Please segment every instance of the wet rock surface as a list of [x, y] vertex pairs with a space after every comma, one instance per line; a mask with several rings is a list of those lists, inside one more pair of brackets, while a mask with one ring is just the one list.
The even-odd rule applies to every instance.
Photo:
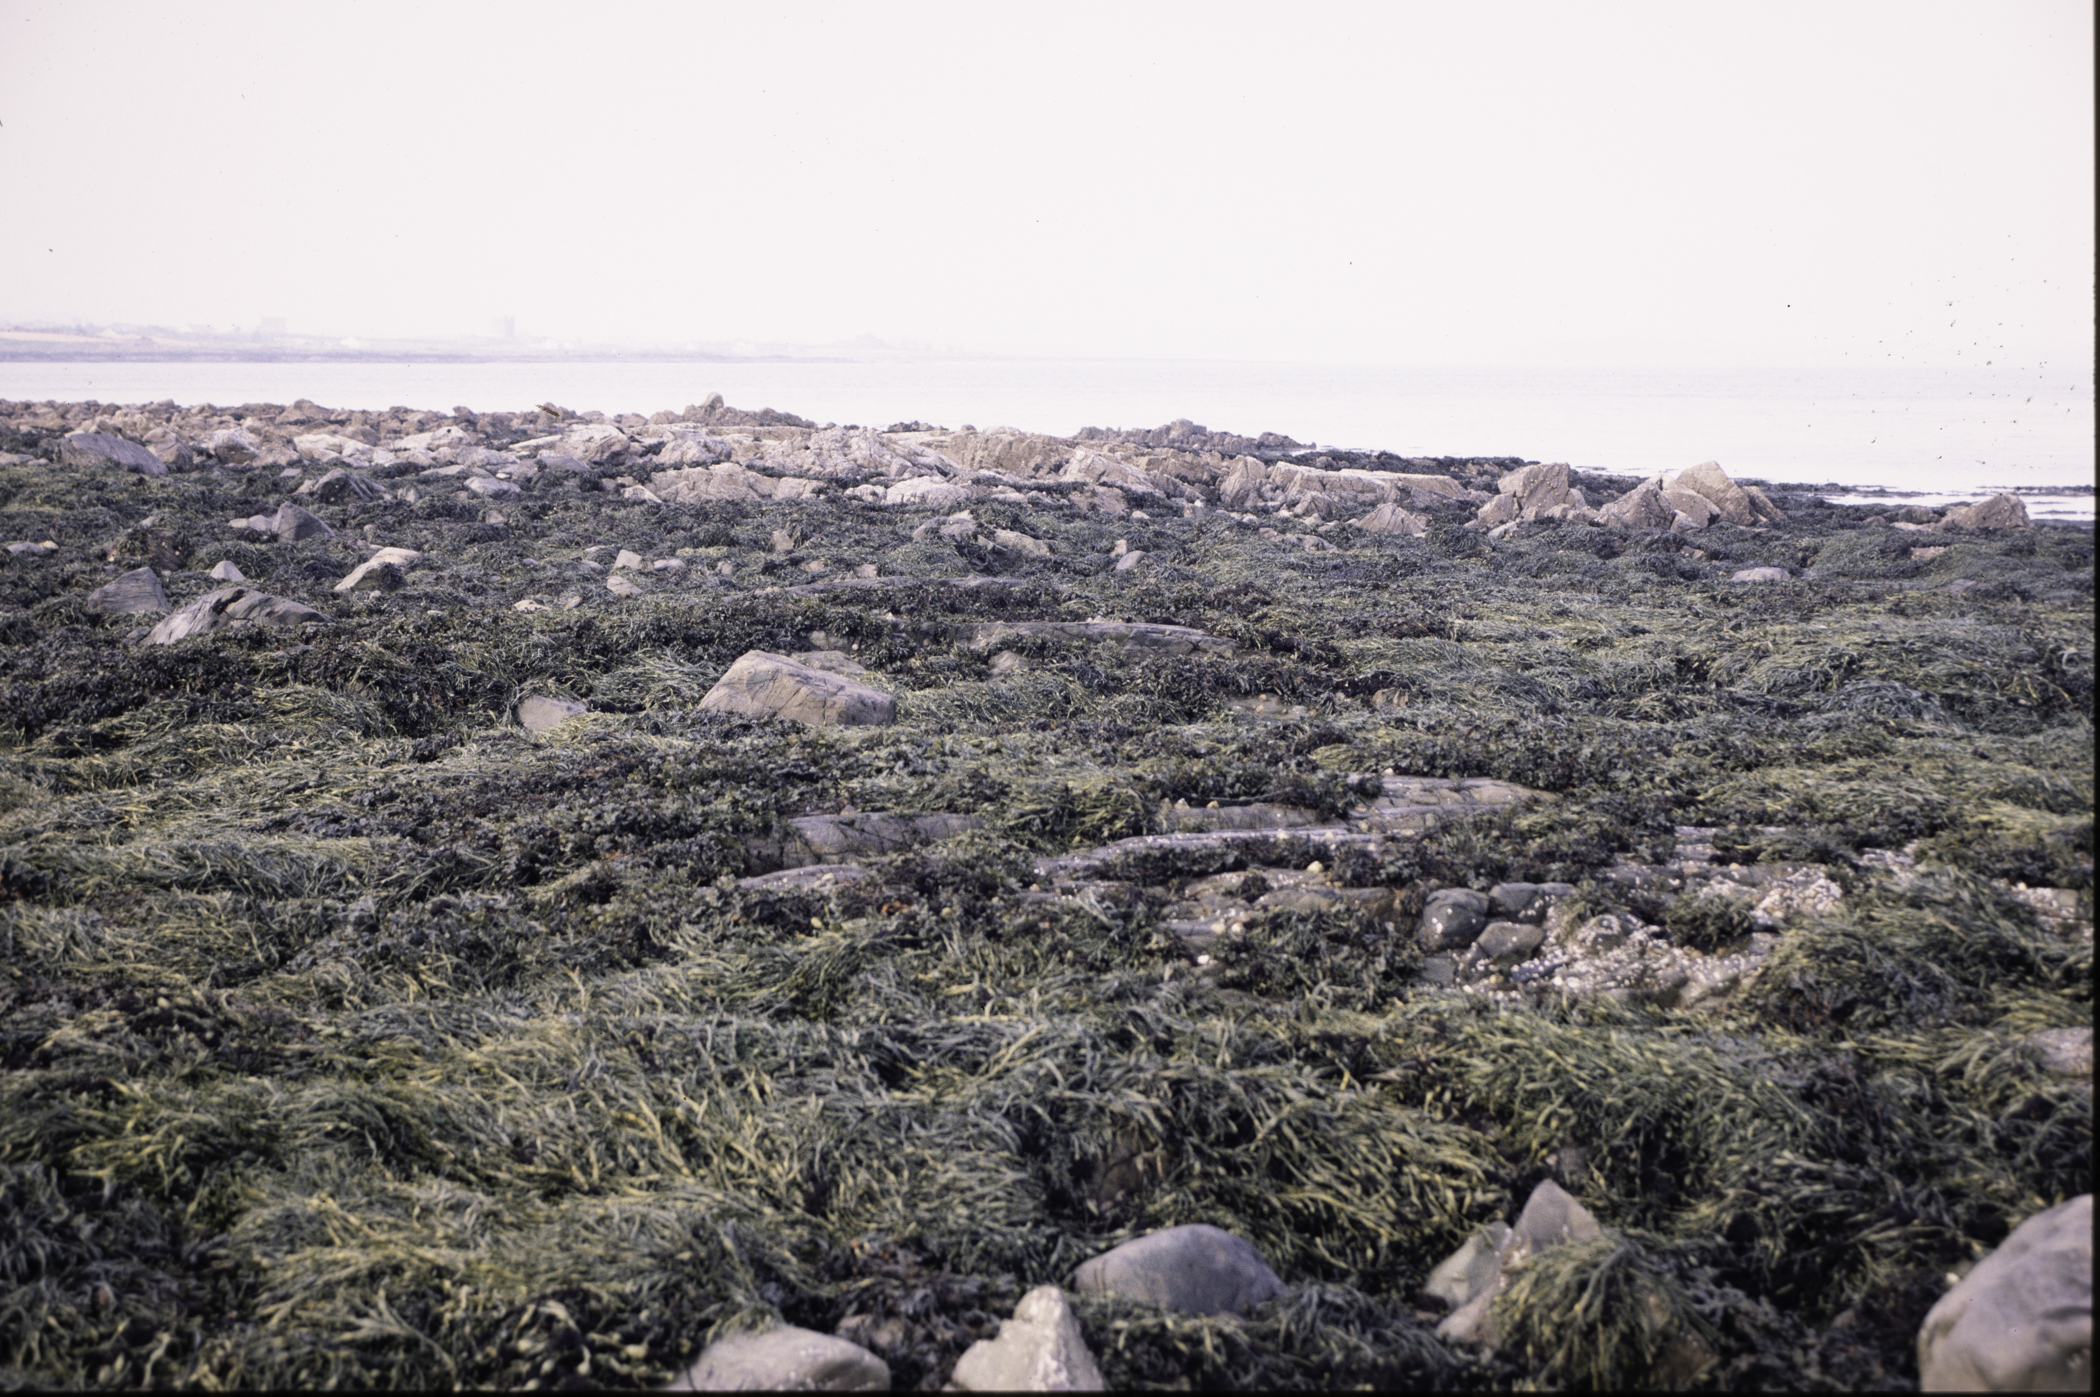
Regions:
[[[0, 403], [0, 1059], [0, 1192], [19, 1231], [34, 1344], [4, 1346], [5, 1380], [40, 1386], [657, 1386], [693, 1369], [711, 1335], [791, 1328], [877, 1359], [898, 1388], [966, 1385], [968, 1353], [1089, 1353], [1106, 1387], [1865, 1387], [1917, 1384], [1925, 1316], [2023, 1220], [2091, 1190], [2091, 531], [1901, 504], [1846, 507], [1697, 467], [1639, 482], [1516, 459], [1405, 458], [1176, 425], [1054, 438], [1001, 428], [831, 426], [711, 399], [663, 414]], [[1109, 1288], [1022, 1304], [1096, 1260], [1194, 1224], [1243, 1240], [1264, 1268], [1217, 1310]], [[1514, 1248], [1545, 1183], [1594, 1225]], [[134, 442], [167, 473], [82, 455], [77, 433]], [[1472, 1341], [1436, 1328], [1488, 1290]], [[170, 611], [116, 609], [153, 576]]]

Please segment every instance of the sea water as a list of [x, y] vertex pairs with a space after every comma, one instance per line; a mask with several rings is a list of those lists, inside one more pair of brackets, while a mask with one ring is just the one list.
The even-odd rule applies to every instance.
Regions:
[[234, 404], [307, 398], [330, 407], [522, 410], [543, 402], [609, 413], [678, 410], [717, 392], [738, 408], [776, 407], [824, 423], [1010, 426], [1067, 437], [1083, 427], [1154, 427], [1179, 418], [1249, 436], [1271, 431], [1332, 448], [1392, 451], [1403, 456], [1513, 456], [1635, 478], [1712, 459], [1736, 477], [1825, 486], [1831, 499], [1863, 501], [1885, 491], [1933, 504], [2016, 490], [2036, 518], [2094, 518], [2095, 400], [2090, 367], [1862, 368], [1434, 368], [1197, 361], [959, 359], [955, 360], [761, 360], [578, 362], [0, 362], [0, 398]]

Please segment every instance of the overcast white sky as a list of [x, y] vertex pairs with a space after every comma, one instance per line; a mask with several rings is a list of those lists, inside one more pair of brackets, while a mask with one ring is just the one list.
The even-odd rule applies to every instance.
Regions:
[[523, 334], [628, 341], [826, 341], [864, 335], [998, 352], [1396, 363], [2091, 363], [2094, 302], [2093, 31], [2083, 0], [1760, 3], [1000, 4], [132, 4], [0, 0], [0, 319], [252, 327], [266, 315], [313, 334], [473, 334], [511, 313]]

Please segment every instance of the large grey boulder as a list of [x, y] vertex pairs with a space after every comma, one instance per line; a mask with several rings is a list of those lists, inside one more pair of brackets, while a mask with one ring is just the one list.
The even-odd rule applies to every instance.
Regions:
[[171, 609], [158, 574], [150, 567], [142, 567], [122, 574], [91, 592], [85, 600], [83, 607], [92, 614], [111, 615], [154, 613], [166, 613]]
[[1191, 1314], [1238, 1314], [1285, 1293], [1283, 1284], [1248, 1241], [1219, 1228], [1205, 1224], [1190, 1224], [1166, 1229], [1128, 1242], [1082, 1264], [1073, 1275], [1073, 1287], [1082, 1293], [1111, 1294]]
[[886, 1363], [870, 1351], [843, 1339], [783, 1324], [764, 1333], [737, 1335], [712, 1343], [690, 1370], [664, 1390], [678, 1391], [858, 1391], [889, 1390], [891, 1377]]
[[246, 464], [252, 462], [263, 448], [261, 442], [249, 431], [237, 427], [213, 431], [204, 442], [205, 450], [222, 462], [229, 464]]
[[1750, 496], [1724, 472], [1717, 462], [1707, 461], [1686, 469], [1664, 473], [1662, 480], [1666, 491], [1695, 494], [1707, 503], [1711, 512], [1728, 523], [1745, 526], [1756, 524], [1760, 516]]
[[1666, 498], [1659, 479], [1644, 482], [1617, 500], [1603, 506], [1597, 510], [1598, 519], [1606, 524], [1628, 528], [1671, 528], [1679, 511]]
[[186, 637], [228, 628], [253, 625], [285, 626], [328, 621], [329, 617], [302, 604], [245, 586], [230, 586], [200, 596], [158, 623], [146, 636], [147, 643], [168, 645]]
[[777, 716], [815, 725], [885, 725], [895, 721], [896, 703], [892, 696], [843, 676], [797, 662], [784, 655], [753, 650], [739, 657], [699, 704], [702, 709], [759, 716]]
[[295, 504], [287, 502], [280, 506], [272, 522], [272, 531], [281, 542], [288, 542], [334, 537], [334, 530], [321, 519]]
[[169, 474], [169, 467], [146, 447], [109, 432], [75, 431], [64, 435], [60, 445], [60, 462], [67, 465], [90, 468], [115, 467], [153, 477], [161, 477]]
[[1002, 1322], [997, 1338], [975, 1342], [959, 1359], [952, 1373], [951, 1384], [964, 1391], [1101, 1391], [1106, 1386], [1061, 1287], [1044, 1285], [1024, 1294], [1011, 1319]]
[[2090, 1391], [2092, 1386], [2092, 1197], [2087, 1193], [2027, 1219], [1929, 1310], [1916, 1341], [1921, 1385], [1924, 1391]]

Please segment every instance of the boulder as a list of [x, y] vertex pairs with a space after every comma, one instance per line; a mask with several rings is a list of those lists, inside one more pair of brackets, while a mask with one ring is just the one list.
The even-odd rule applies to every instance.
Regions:
[[163, 619], [146, 635], [147, 643], [166, 645], [190, 636], [228, 628], [255, 625], [281, 626], [325, 622], [330, 618], [297, 602], [243, 586], [230, 586], [205, 594]]
[[1731, 575], [1730, 582], [1749, 583], [1782, 582], [1791, 580], [1791, 575], [1785, 568], [1762, 566], [1737, 571]]
[[777, 472], [827, 481], [856, 482], [876, 477], [899, 479], [916, 472], [915, 463], [888, 445], [874, 429], [831, 427], [791, 439], [764, 442], [759, 459]]
[[367, 443], [334, 433], [305, 433], [293, 437], [292, 445], [302, 458], [321, 464], [343, 461], [360, 466], [371, 464], [374, 447]]
[[612, 566], [616, 569], [625, 569], [638, 570], [643, 567], [644, 561], [639, 555], [628, 549], [621, 549], [617, 553]]
[[407, 567], [423, 557], [421, 551], [397, 547], [388, 547], [380, 549], [334, 585], [333, 591], [350, 592], [362, 589], [390, 590], [399, 585], [401, 575]]
[[2015, 528], [2028, 528], [2032, 525], [2023, 502], [2014, 495], [2002, 493], [1979, 503], [1951, 507], [1935, 527], [1940, 530]]
[[982, 431], [966, 429], [933, 439], [928, 445], [963, 470], [994, 470], [1025, 479], [1053, 478], [1074, 453], [1071, 443], [1063, 439], [1030, 433], [1008, 427], [995, 427]]
[[516, 716], [520, 725], [528, 731], [537, 733], [551, 730], [570, 718], [589, 711], [585, 704], [542, 696], [532, 696], [521, 700], [516, 709]]
[[2044, 1069], [2052, 1074], [2071, 1077], [2092, 1077], [2094, 1064], [2093, 1031], [2090, 1027], [2069, 1027], [2036, 1031], [2026, 1040], [2034, 1049]]
[[709, 467], [698, 467], [658, 472], [650, 478], [650, 488], [665, 504], [693, 504], [716, 500], [754, 501], [769, 497], [771, 482], [733, 463], [720, 463]]
[[1931, 1308], [1918, 1334], [1917, 1349], [1921, 1388], [1926, 1391], [2090, 1391], [2092, 1387], [2092, 1198], [2086, 1193], [2027, 1219]]
[[1375, 534], [1419, 537], [1426, 534], [1429, 524], [1427, 516], [1412, 511], [1394, 502], [1387, 502], [1354, 521], [1356, 527]]
[[113, 615], [156, 613], [165, 614], [171, 609], [158, 574], [150, 567], [142, 567], [122, 574], [91, 592], [84, 601], [84, 608], [92, 614]]
[[271, 524], [271, 529], [280, 542], [290, 542], [334, 537], [334, 530], [322, 520], [299, 506], [287, 502], [281, 505]]
[[367, 477], [338, 468], [330, 470], [299, 492], [310, 494], [319, 502], [332, 504], [356, 501], [361, 502], [388, 498], [387, 489]]
[[1670, 528], [1679, 512], [1665, 497], [1658, 479], [1641, 483], [1619, 499], [1599, 508], [1597, 514], [1600, 521], [1609, 525], [1626, 528]]
[[1467, 888], [1441, 889], [1429, 895], [1418, 924], [1417, 941], [1430, 953], [1458, 951], [1470, 947], [1488, 925], [1488, 898]]
[[1238, 1314], [1285, 1293], [1283, 1284], [1248, 1241], [1207, 1223], [1168, 1228], [1125, 1243], [1082, 1264], [1073, 1275], [1073, 1288], [1085, 1294], [1111, 1294], [1190, 1314]]
[[151, 439], [146, 444], [151, 453], [173, 472], [186, 472], [195, 468], [196, 458], [192, 448], [171, 433], [165, 433], [157, 439]]
[[918, 476], [900, 481], [887, 487], [884, 492], [884, 503], [922, 508], [953, 509], [982, 493], [971, 487], [936, 477]]
[[215, 580], [226, 582], [242, 582], [247, 580], [239, 568], [229, 560], [222, 560], [210, 570], [209, 576]]
[[992, 546], [1015, 559], [1050, 557], [1052, 553], [1051, 546], [1047, 542], [1021, 532], [1002, 528], [993, 530]]
[[1148, 555], [1144, 550], [1131, 550], [1120, 556], [1113, 566], [1113, 570], [1119, 573], [1131, 571], [1144, 562]]
[[1536, 1186], [1514, 1226], [1497, 1235], [1491, 1228], [1484, 1236], [1478, 1235], [1431, 1273], [1432, 1294], [1457, 1307], [1435, 1330], [1441, 1338], [1493, 1347], [1499, 1339], [1489, 1312], [1495, 1296], [1504, 1288], [1509, 1272], [1530, 1257], [1562, 1242], [1591, 1240], [1604, 1234], [1592, 1213], [1550, 1179]]
[[144, 446], [109, 432], [75, 431], [65, 434], [60, 443], [60, 460], [63, 464], [94, 469], [114, 467], [152, 477], [161, 477], [169, 474], [169, 467]]
[[1022, 1297], [1011, 1319], [1002, 1322], [996, 1339], [976, 1341], [956, 1362], [950, 1382], [962, 1391], [1101, 1391], [1106, 1386], [1061, 1286], [1037, 1286]]
[[205, 450], [222, 462], [230, 464], [245, 464], [253, 461], [261, 450], [261, 444], [253, 434], [241, 428], [228, 428], [215, 431], [208, 436], [205, 442]]
[[892, 696], [837, 674], [798, 663], [784, 655], [752, 650], [739, 657], [701, 701], [700, 708], [758, 716], [776, 716], [816, 725], [885, 725], [895, 721], [896, 703]]
[[691, 1369], [664, 1389], [675, 1391], [835, 1391], [888, 1390], [891, 1382], [888, 1364], [868, 1350], [843, 1339], [792, 1326], [782, 1325], [761, 1333], [737, 1335], [711, 1343]]
[[1708, 461], [1692, 467], [1665, 473], [1661, 478], [1665, 490], [1694, 494], [1705, 501], [1711, 513], [1728, 523], [1745, 526], [1757, 523], [1760, 515], [1748, 493], [1729, 478], [1716, 462]]
[[606, 585], [607, 590], [616, 595], [629, 598], [643, 595], [645, 590], [639, 583], [624, 575], [616, 574], [608, 578]]
[[466, 479], [463, 483], [467, 490], [484, 498], [490, 498], [522, 494], [521, 487], [514, 482], [497, 478], [484, 476], [477, 476]]
[[1717, 514], [1714, 506], [1702, 495], [1693, 490], [1676, 488], [1665, 481], [1662, 487], [1663, 497], [1674, 510], [1688, 520], [1690, 529], [1703, 529], [1709, 526]]

